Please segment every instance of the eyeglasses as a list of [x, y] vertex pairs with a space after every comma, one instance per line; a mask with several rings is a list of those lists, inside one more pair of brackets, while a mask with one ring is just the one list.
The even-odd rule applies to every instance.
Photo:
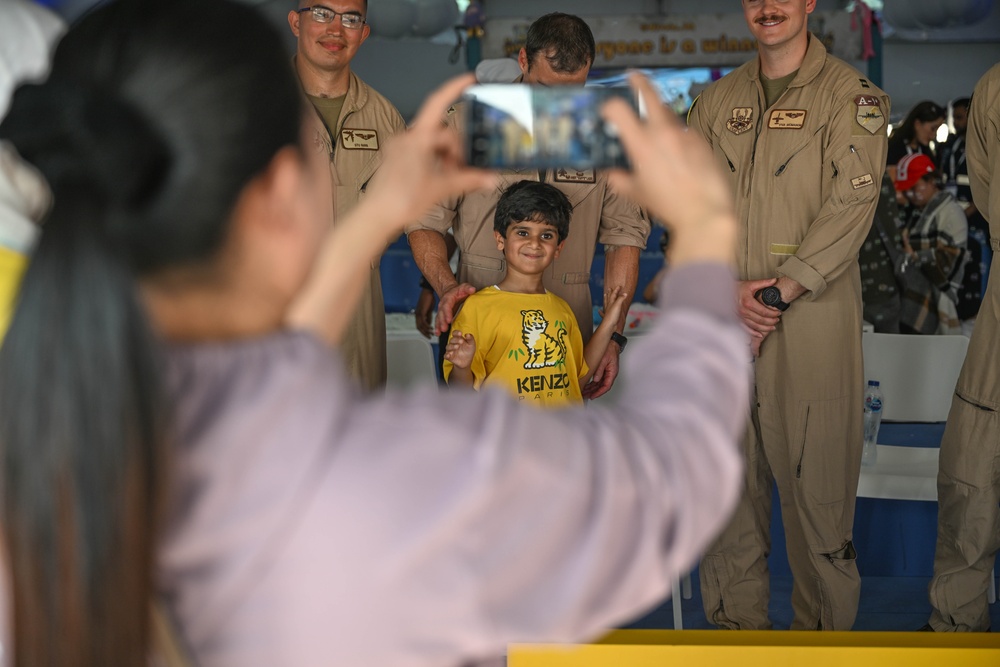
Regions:
[[298, 9], [296, 10], [300, 13], [310, 11], [312, 19], [316, 22], [324, 24], [332, 22], [339, 14], [342, 27], [349, 29], [360, 29], [366, 22], [364, 17], [360, 14], [356, 12], [352, 12], [342, 13], [321, 5], [317, 5]]

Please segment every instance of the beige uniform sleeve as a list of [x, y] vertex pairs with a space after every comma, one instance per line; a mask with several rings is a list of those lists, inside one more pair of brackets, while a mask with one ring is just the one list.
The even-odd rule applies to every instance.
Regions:
[[639, 206], [629, 199], [620, 196], [608, 187], [605, 192], [601, 215], [600, 229], [597, 241], [607, 246], [630, 246], [644, 249], [651, 230], [651, 226], [648, 216]]
[[[853, 90], [836, 105], [839, 110], [830, 121], [831, 126], [822, 155], [824, 175], [829, 171], [834, 181], [831, 191], [794, 255], [778, 268], [777, 273], [795, 281], [808, 290], [804, 298], [815, 298], [854, 261], [867, 234], [876, 209], [887, 149], [887, 139], [883, 128], [872, 134], [858, 125], [854, 100], [858, 92]], [[881, 95], [883, 117], [889, 116], [889, 99]]]
[[997, 105], [1000, 100], [1000, 64], [990, 70], [977, 85], [972, 98], [972, 102], [969, 112], [966, 155], [973, 198], [976, 206], [985, 218], [990, 222], [1000, 211], [1000, 193], [994, 189], [991, 193], [991, 183], [994, 166], [1000, 164], [1000, 113], [997, 109]]
[[[407, 235], [416, 230], [426, 230], [437, 231], [443, 235], [451, 228], [458, 218], [458, 212], [462, 199], [460, 195], [445, 200], [435, 205], [425, 214], [413, 223], [405, 227], [404, 231]], [[457, 109], [453, 107], [445, 120], [446, 125], [457, 133], [462, 132], [457, 121], [462, 112], [460, 108]]]
[[702, 98], [699, 94], [692, 103], [687, 115], [687, 124], [690, 129], [696, 132], [700, 135], [711, 145], [713, 144], [710, 123], [710, 119], [706, 118], [704, 112], [704, 104], [700, 104]]

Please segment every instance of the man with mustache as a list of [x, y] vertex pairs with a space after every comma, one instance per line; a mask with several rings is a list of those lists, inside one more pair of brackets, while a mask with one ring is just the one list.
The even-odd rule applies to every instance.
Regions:
[[[321, 5], [299, 0], [298, 8], [289, 12], [288, 23], [297, 40], [295, 67], [302, 88], [315, 110], [306, 121], [307, 144], [315, 149], [312, 158], [329, 162], [330, 216], [333, 225], [357, 203], [381, 162], [383, 145], [390, 136], [405, 129], [405, 122], [392, 104], [351, 71], [350, 65], [360, 46], [369, 36], [370, 28], [366, 21], [367, 0], [327, 0]], [[349, 372], [365, 390], [377, 389], [386, 383], [386, 339], [384, 305], [378, 259], [372, 262], [366, 290], [339, 349]]]
[[704, 608], [710, 621], [726, 629], [770, 629], [768, 614], [770, 530], [772, 485], [777, 482], [793, 581], [793, 629], [849, 630], [854, 623], [860, 591], [852, 528], [862, 448], [862, 407], [861, 290], [857, 254], [873, 219], [885, 162], [888, 97], [852, 67], [829, 55], [820, 40], [808, 32], [807, 21], [816, 0], [741, 0], [745, 19], [758, 44], [758, 57], [713, 84], [694, 102], [688, 123], [709, 142], [736, 195], [740, 232], [738, 248], [739, 314], [752, 337], [755, 383], [745, 444], [747, 478], [744, 496], [731, 523], [704, 557], [700, 569]]

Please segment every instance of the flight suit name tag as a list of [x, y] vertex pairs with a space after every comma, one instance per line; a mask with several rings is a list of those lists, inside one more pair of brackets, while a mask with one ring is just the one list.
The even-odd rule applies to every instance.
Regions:
[[851, 179], [851, 183], [854, 189], [859, 189], [874, 184], [873, 178], [871, 174], [866, 174], [856, 178]]
[[740, 108], [734, 108], [732, 112], [732, 118], [728, 119], [726, 125], [727, 129], [735, 135], [742, 134], [753, 127], [753, 108], [749, 107], [744, 107]]
[[555, 182], [568, 183], [583, 183], [592, 184], [596, 183], [596, 173], [593, 169], [583, 170], [562, 168], [554, 170], [553, 179]]
[[350, 150], [370, 150], [377, 151], [379, 148], [378, 133], [373, 129], [342, 129], [341, 134], [341, 141], [344, 148]]
[[885, 117], [880, 105], [879, 97], [870, 95], [859, 95], [853, 100], [856, 107], [856, 117], [857, 123], [871, 134], [875, 134], [885, 125]]
[[794, 109], [777, 109], [771, 112], [768, 123], [768, 129], [793, 129], [797, 130], [803, 128], [806, 115], [806, 110]]

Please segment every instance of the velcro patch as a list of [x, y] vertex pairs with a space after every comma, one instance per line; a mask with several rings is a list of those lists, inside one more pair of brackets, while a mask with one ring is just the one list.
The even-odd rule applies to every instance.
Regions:
[[851, 179], [851, 183], [854, 189], [859, 189], [874, 184], [873, 176], [869, 173], [859, 177]]
[[775, 255], [794, 255], [799, 249], [799, 244], [784, 244], [772, 243], [770, 246], [770, 254]]
[[596, 183], [596, 173], [593, 169], [582, 170], [562, 168], [554, 170], [553, 179], [555, 182], [570, 183], [587, 183], [591, 184]]
[[734, 108], [732, 112], [732, 117], [727, 122], [727, 129], [735, 135], [741, 134], [749, 130], [754, 126], [753, 115], [753, 107], [742, 107], [740, 108]]
[[768, 129], [803, 129], [806, 115], [806, 110], [794, 109], [790, 110], [786, 109], [777, 109], [771, 112], [768, 123]]
[[341, 134], [341, 141], [344, 148], [350, 150], [379, 150], [378, 133], [373, 129], [342, 129]]
[[854, 99], [855, 113], [857, 124], [872, 135], [876, 134], [885, 124], [885, 117], [880, 105], [880, 101], [878, 97], [873, 95], [859, 95]]

